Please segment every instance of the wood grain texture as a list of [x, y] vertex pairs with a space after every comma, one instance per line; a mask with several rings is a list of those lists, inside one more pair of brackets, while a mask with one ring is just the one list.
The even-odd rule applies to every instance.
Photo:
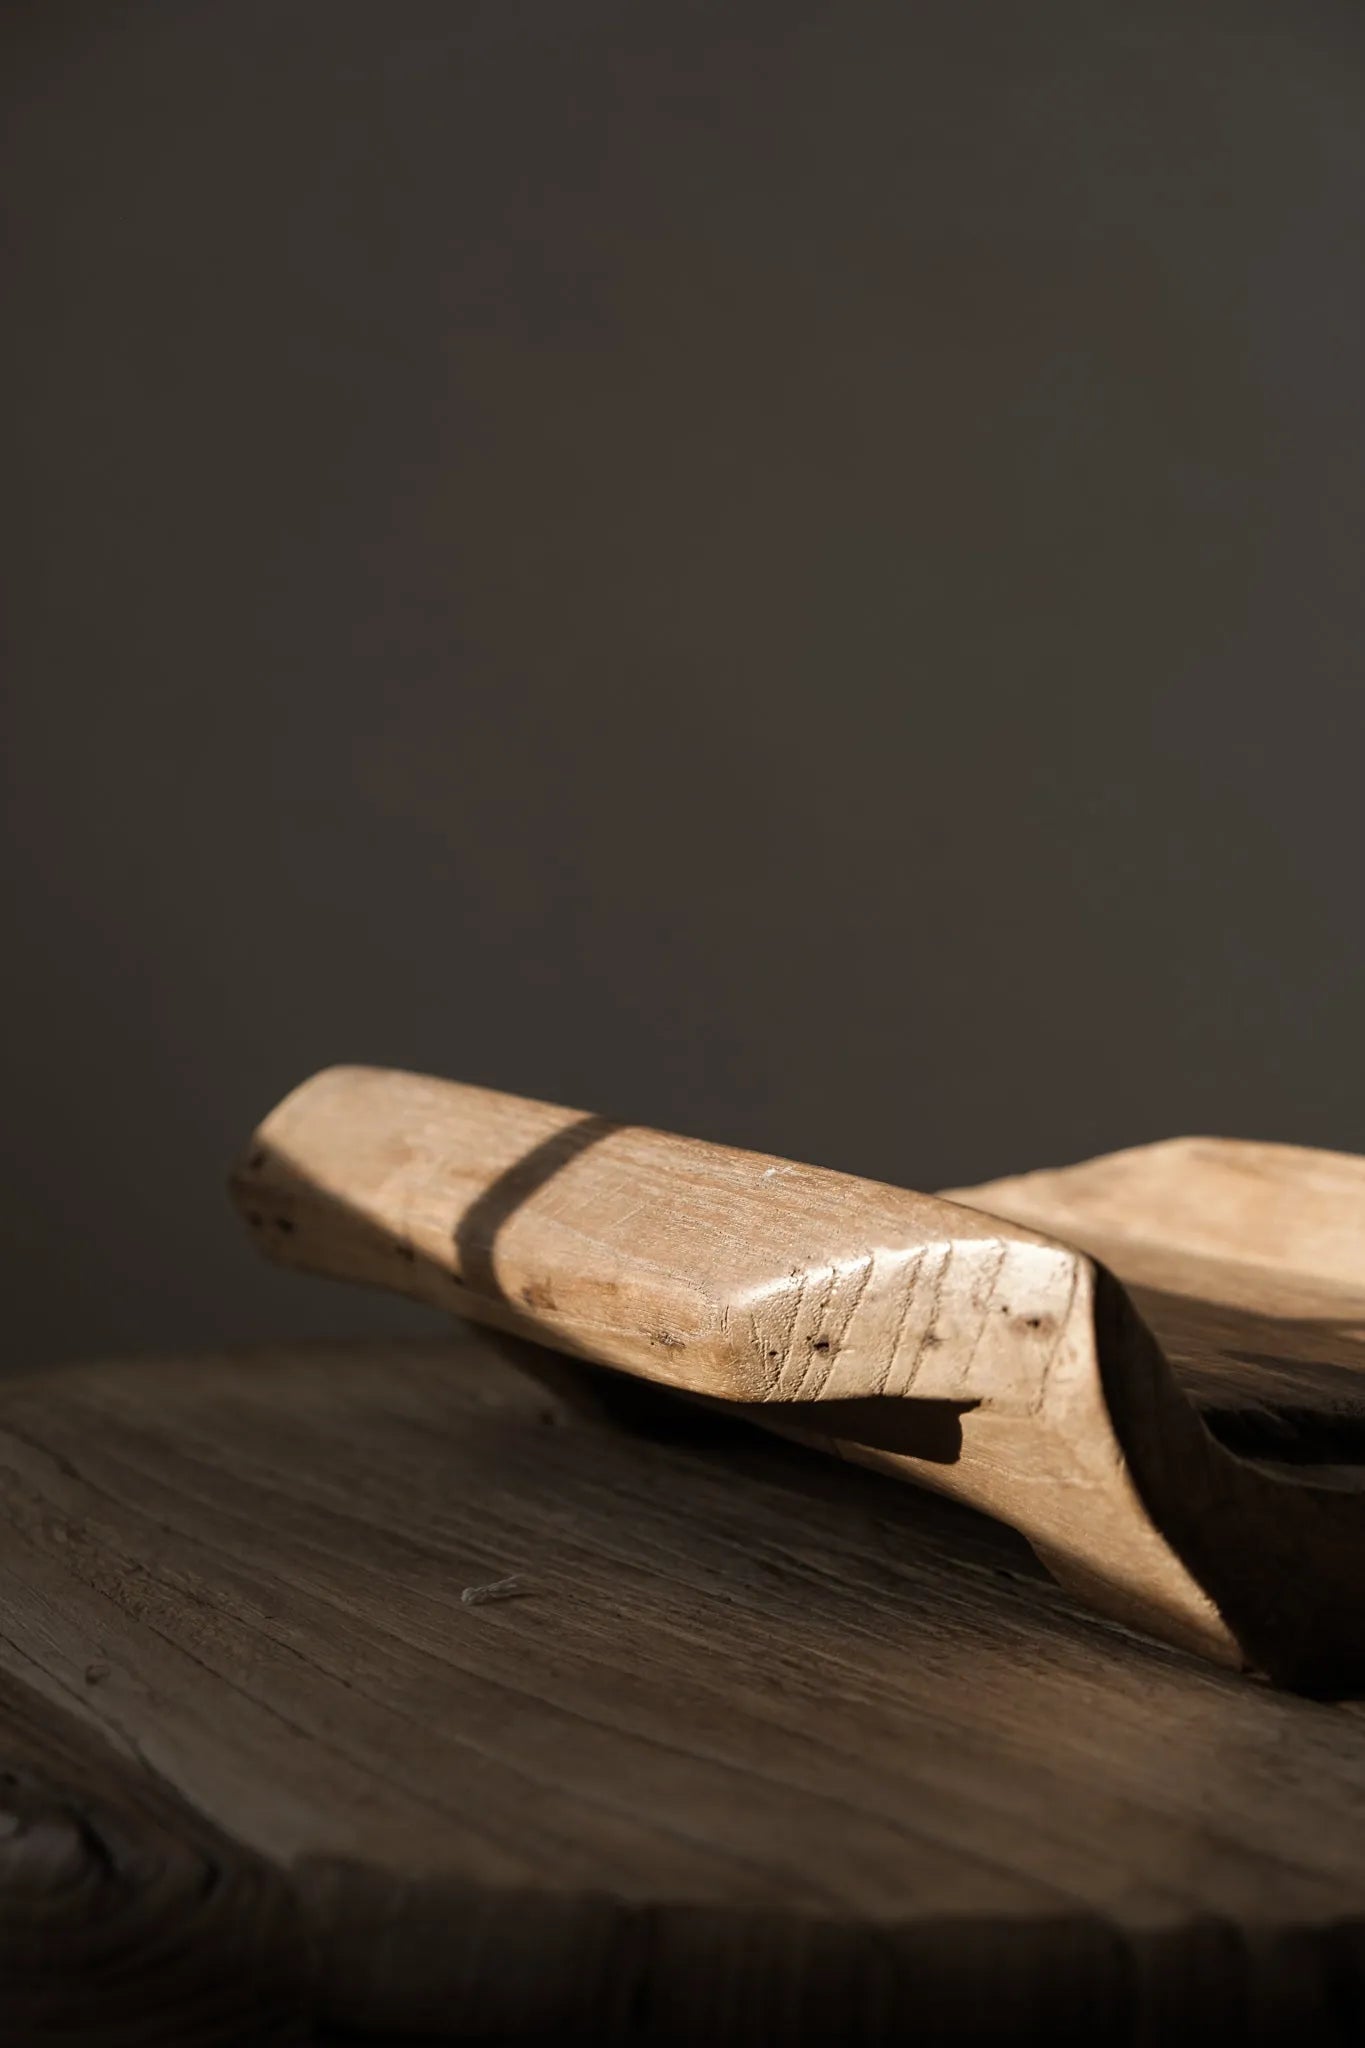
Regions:
[[[1351, 1244], [1365, 1239], [1365, 1165], [1267, 1148], [1166, 1147], [949, 1201], [427, 1078], [365, 1069], [331, 1069], [298, 1088], [263, 1124], [233, 1182], [240, 1209], [269, 1255], [297, 1267], [391, 1287], [577, 1355], [727, 1406], [985, 1509], [1020, 1530], [1060, 1579], [1108, 1614], [1206, 1654], [1309, 1688], [1353, 1686], [1365, 1679], [1365, 1609], [1357, 1584], [1365, 1537], [1365, 1493], [1346, 1432], [1324, 1442], [1325, 1406], [1233, 1398], [1234, 1419], [1207, 1425], [1206, 1325], [1157, 1310], [1200, 1360], [1188, 1389], [1110, 1269], [1084, 1249], [1075, 1226], [1089, 1218], [1098, 1242], [1135, 1253], [1139, 1276], [1185, 1300], [1328, 1324], [1341, 1374], [1355, 1371], [1361, 1286], [1351, 1280]], [[1263, 1390], [1284, 1379], [1272, 1351], [1257, 1366]], [[1234, 1252], [1252, 1278], [1219, 1280]]]
[[[1365, 1703], [1296, 1698], [1131, 1632], [1117, 1616], [1152, 1617], [1061, 1560], [1068, 1591], [1003, 1520], [772, 1436], [772, 1422], [950, 1487], [962, 1480], [1047, 1552], [1049, 1502], [1030, 1510], [1021, 1453], [1064, 1356], [1084, 1415], [1103, 1415], [1126, 1509], [1142, 1507], [1144, 1369], [1215, 1455], [1286, 1490], [1343, 1491], [1360, 1444], [1363, 1310], [1340, 1217], [1361, 1192], [1354, 1162], [1204, 1142], [962, 1192], [952, 1204], [611, 1126], [438, 1084], [375, 1077], [368, 1125], [339, 1076], [346, 1113], [268, 1127], [237, 1182], [254, 1230], [292, 1263], [396, 1284], [501, 1326], [440, 1341], [97, 1365], [10, 1381], [0, 1400], [0, 2040], [27, 2048], [428, 2041], [975, 2042], [1094, 2039], [1159, 2045], [1198, 2029], [1243, 2040], [1354, 2043], [1365, 2036]], [[1100, 1503], [1083, 1464], [1033, 1483]], [[1186, 1535], [1173, 1567], [1208, 1600]]]
[[1296, 1147], [1227, 1140], [1181, 1139], [1126, 1151], [1063, 1169], [1037, 1172], [952, 1192], [952, 1199], [1063, 1237], [1119, 1273], [1214, 1434], [1246, 1454], [1313, 1465], [1320, 1471], [1336, 1462], [1359, 1468], [1365, 1456], [1365, 1159]]
[[18, 1660], [8, 1645], [0, 1675], [0, 2038], [11, 2048], [100, 2048], [103, 2043], [136, 2044], [136, 2048], [195, 2048], [207, 2042], [286, 2048], [313, 2040], [315, 2002], [303, 1914], [289, 1878], [213, 1827], [143, 1769], [132, 1770], [100, 1736], [12, 1677]]
[[[0, 1786], [0, 2038], [22, 2042], [223, 2042], [317, 2038], [894, 2042], [1089, 2038], [1161, 2043], [1197, 2025], [1251, 2040], [1357, 2041], [1365, 2013], [1365, 1714], [1260, 1687], [1095, 1619], [1049, 1580], [1014, 1533], [957, 1505], [800, 1449], [655, 1391], [472, 1332], [449, 1341], [90, 1366], [13, 1382], [0, 1393], [0, 1716], [12, 1769]], [[525, 1597], [468, 1607], [461, 1590], [516, 1573]]]

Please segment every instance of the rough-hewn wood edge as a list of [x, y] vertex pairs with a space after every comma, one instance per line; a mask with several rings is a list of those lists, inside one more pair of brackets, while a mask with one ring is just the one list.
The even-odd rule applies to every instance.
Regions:
[[136, 1757], [121, 1756], [93, 1729], [8, 1674], [0, 1672], [0, 2039], [19, 2048], [151, 2044], [249, 2043], [278, 2048], [310, 2042], [315, 1962], [295, 1888], [283, 1874], [193, 1810]]
[[618, 1899], [545, 1890], [487, 1891], [453, 1880], [406, 1881], [377, 1868], [321, 1858], [280, 1870], [216, 1829], [146, 1768], [4, 1675], [0, 1679], [0, 2038], [32, 2048], [60, 2042], [116, 2048], [296, 2048], [345, 2040], [695, 2042], [746, 2048], [753, 2040], [880, 2045], [917, 2040], [1162, 2039], [1190, 2025], [1250, 2039], [1352, 2042], [1365, 2026], [1365, 1920], [1354, 1918], [1296, 1927], [1255, 1927], [1211, 1917], [1151, 1930], [1125, 1928], [1098, 1915], [928, 1917], [882, 1923], [677, 1902], [636, 1906]]

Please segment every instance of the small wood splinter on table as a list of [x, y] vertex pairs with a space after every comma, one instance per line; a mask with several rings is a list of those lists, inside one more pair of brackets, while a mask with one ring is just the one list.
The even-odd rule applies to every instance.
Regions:
[[[1015, 1526], [1062, 1585], [1111, 1619], [1305, 1691], [1345, 1690], [1365, 1683], [1365, 1160], [1283, 1146], [1185, 1139], [940, 1197], [915, 1193], [440, 1080], [360, 1068], [334, 1068], [302, 1084], [261, 1125], [232, 1184], [241, 1212], [266, 1253], [285, 1265], [388, 1288], [616, 1371], [640, 1376], [786, 1434], [939, 1490]], [[465, 1604], [514, 1596], [511, 1579], [464, 1591]]]
[[514, 1574], [490, 1583], [466, 1586], [460, 1595], [462, 1604], [470, 1608], [524, 1597], [531, 1590], [527, 1581], [522, 1575]]

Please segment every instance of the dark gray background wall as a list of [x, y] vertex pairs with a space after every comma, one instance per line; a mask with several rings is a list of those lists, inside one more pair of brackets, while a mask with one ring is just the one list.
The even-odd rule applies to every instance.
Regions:
[[1356, 7], [1095, 0], [766, 3], [761, 0], [248, 0], [116, 8], [48, 0], [7, 14], [6, 608], [7, 1314], [16, 1359], [400, 1325], [404, 1310], [256, 1268], [221, 1198], [224, 1165], [259, 1113], [305, 1072], [340, 1057], [415, 1066], [925, 1186], [1197, 1129], [1363, 1149], [1362, 785], [1365, 780], [1365, 32]]

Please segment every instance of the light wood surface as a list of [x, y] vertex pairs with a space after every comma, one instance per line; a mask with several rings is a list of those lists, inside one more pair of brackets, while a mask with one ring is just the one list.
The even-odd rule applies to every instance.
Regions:
[[[1365, 1163], [1273, 1147], [1187, 1142], [960, 1194], [956, 1200], [918, 1194], [425, 1077], [341, 1067], [312, 1078], [265, 1120], [233, 1182], [239, 1207], [269, 1256], [300, 1268], [391, 1287], [576, 1355], [727, 1406], [970, 1503], [1015, 1526], [1062, 1582], [1116, 1619], [1303, 1688], [1352, 1687], [1365, 1678], [1365, 1605], [1358, 1585], [1365, 1530], [1356, 1396], [1365, 1285], [1352, 1251], [1365, 1242]], [[1225, 1358], [1217, 1318], [1232, 1310], [1295, 1326], [1287, 1344], [1260, 1333], [1249, 1377]], [[1322, 1331], [1305, 1356], [1329, 1367], [1333, 1393], [1283, 1400], [1307, 1327]], [[1184, 1383], [1129, 1295], [1086, 1245], [1143, 1281], [1146, 1314], [1185, 1362]]]

